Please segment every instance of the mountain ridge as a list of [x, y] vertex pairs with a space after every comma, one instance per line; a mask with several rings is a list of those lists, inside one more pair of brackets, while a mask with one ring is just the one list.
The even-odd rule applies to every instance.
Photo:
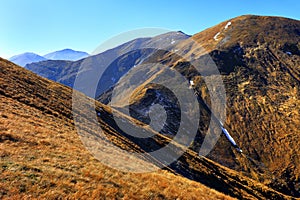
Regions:
[[[176, 198], [231, 199], [231, 198], [207, 188], [198, 183], [183, 179], [180, 174], [194, 176], [195, 180], [202, 182], [206, 185], [236, 197], [247, 199], [260, 198], [265, 199], [270, 197], [274, 199], [292, 199], [292, 197], [286, 196], [240, 174], [205, 158], [200, 157], [191, 151], [187, 151], [177, 163], [171, 166], [179, 175], [173, 175], [166, 171], [159, 171], [148, 174], [136, 174], [121, 172], [106, 167], [93, 158], [83, 147], [75, 130], [72, 112], [71, 97], [72, 89], [38, 76], [5, 60], [0, 59], [1, 85], [0, 83], [1, 106], [4, 111], [1, 115], [1, 142], [4, 146], [4, 151], [1, 151], [1, 160], [3, 181], [0, 185], [5, 187], [1, 191], [1, 197], [28, 198], [48, 197], [55, 198], [59, 197], [74, 198], [83, 197], [87, 198], [114, 197], [118, 196], [131, 198], [135, 197], [146, 198], [152, 197], [172, 199]], [[99, 121], [108, 138], [120, 148], [138, 152], [169, 143], [167, 138], [155, 132], [156, 136], [145, 144], [142, 140], [133, 140], [129, 137], [124, 135], [115, 125], [111, 117], [111, 108], [96, 102], [96, 111], [101, 113]], [[90, 125], [92, 119], [85, 118], [85, 113], [88, 106], [83, 101], [75, 112], [83, 117], [85, 128], [87, 135], [97, 135]], [[119, 117], [124, 120], [137, 125], [134, 119], [125, 116], [121, 113], [116, 113], [115, 117]], [[83, 100], [95, 101], [79, 93]], [[155, 179], [164, 182], [164, 184], [152, 184]], [[15, 177], [19, 177], [17, 183], [11, 184]], [[142, 189], [134, 186], [143, 184]], [[172, 182], [177, 186], [172, 189]], [[133, 185], [129, 184], [133, 181]]]
[[[118, 81], [120, 77], [135, 65], [139, 63], [144, 59], [150, 55], [157, 48], [170, 48], [170, 46], [176, 45], [179, 41], [183, 40], [189, 37], [189, 36], [180, 32], [171, 32], [150, 38], [138, 38], [125, 43], [120, 45], [116, 47], [105, 51], [96, 55], [93, 55], [85, 59], [74, 62], [66, 63], [64, 64], [59, 61], [49, 61], [49, 65], [47, 61], [37, 63], [29, 64], [24, 67], [38, 74], [44, 74], [42, 75], [52, 74], [54, 73], [59, 75], [55, 77], [51, 76], [43, 76], [45, 77], [63, 84], [72, 87], [76, 77], [76, 75], [82, 63], [87, 62], [85, 63], [91, 62], [94, 60], [99, 60], [98, 65], [93, 67], [103, 68], [105, 64], [109, 65], [112, 58], [116, 58], [120, 57], [118, 62], [113, 63], [104, 73], [102, 89], [100, 87], [97, 96], [104, 91], [114, 84], [114, 81]], [[123, 52], [131, 52], [131, 56], [127, 54], [128, 58], [122, 58]], [[112, 70], [114, 74], [113, 81], [109, 74], [105, 76], [105, 73], [111, 72]], [[101, 66], [98, 66], [100, 62]], [[92, 96], [90, 93], [88, 96]], [[84, 92], [84, 88], [82, 91]]]
[[[242, 148], [247, 157], [237, 154], [225, 138], [221, 137], [213, 151], [209, 154], [209, 158], [230, 168], [237, 170], [254, 179], [264, 182], [281, 192], [299, 197], [299, 149], [299, 123], [300, 60], [298, 52], [300, 43], [300, 21], [284, 18], [251, 16], [247, 15], [228, 20], [195, 35], [179, 44], [174, 48], [181, 49], [185, 56], [181, 57], [169, 51], [158, 51], [142, 64], [153, 63], [162, 63], [179, 72], [188, 80], [193, 80], [193, 89], [199, 101], [202, 122], [199, 125], [199, 131], [193, 149], [198, 152], [208, 127], [210, 116], [210, 110], [205, 109], [206, 105], [210, 106], [210, 95], [204, 80], [197, 71], [187, 59], [198, 59], [200, 64], [205, 62], [205, 55], [209, 55], [217, 66], [224, 83], [227, 99], [227, 111], [228, 115], [224, 124], [234, 138], [237, 138], [238, 145]], [[152, 85], [146, 85], [146, 81], [143, 87], [138, 88], [133, 94], [139, 94], [131, 97], [131, 102], [128, 106], [133, 117], [149, 125], [149, 110], [152, 102], [158, 102], [166, 108], [175, 108], [176, 102], [170, 102], [170, 97], [163, 98], [154, 90]], [[165, 126], [169, 128], [162, 131], [166, 133], [173, 132], [174, 128], [178, 127], [179, 117], [174, 114], [170, 115], [171, 121]], [[99, 97], [100, 101], [109, 104], [112, 90]], [[204, 65], [202, 70], [208, 74], [210, 69]], [[217, 92], [221, 86], [215, 82], [214, 88]], [[205, 50], [194, 46], [198, 41]], [[163, 87], [157, 86], [156, 90], [164, 91]], [[134, 74], [138, 72], [133, 68], [129, 73]], [[132, 75], [126, 78], [131, 81]]]
[[[299, 47], [300, 26], [299, 21], [283, 18], [246, 15], [228, 20], [179, 42], [169, 49], [161, 51], [130, 51], [126, 54], [110, 51], [117, 58], [104, 79], [104, 83], [108, 81], [115, 69], [125, 63], [128, 68], [116, 77], [121, 77], [128, 72], [133, 74], [136, 69], [131, 67], [135, 64], [162, 63], [171, 69], [179, 72], [188, 80], [193, 81], [193, 89], [199, 102], [201, 120], [196, 138], [189, 151], [175, 164], [169, 166], [176, 172], [198, 181], [208, 178], [205, 184], [238, 198], [258, 198], [267, 198], [267, 194], [274, 194], [273, 198], [288, 198], [299, 197], [299, 145], [299, 104], [299, 92], [300, 72]], [[210, 96], [203, 79], [187, 59], [203, 59], [207, 54], [213, 59], [221, 74], [225, 87], [227, 99], [227, 116], [224, 125], [236, 140], [238, 144], [243, 150], [245, 154], [238, 154], [222, 136], [207, 159], [201, 159], [196, 156], [208, 126], [211, 115], [210, 111], [204, 108], [204, 104], [210, 106]], [[136, 91], [130, 103], [131, 117], [149, 126], [149, 100], [159, 102], [167, 107], [173, 107], [172, 98], [157, 97], [157, 89], [169, 94], [163, 88], [147, 84], [141, 91]], [[98, 119], [108, 125], [107, 130], [113, 128], [116, 135], [120, 134], [126, 137], [117, 127], [110, 116], [108, 111], [104, 109], [104, 119]], [[109, 103], [110, 94], [116, 83], [112, 81], [99, 92], [101, 94], [104, 90], [103, 102]], [[67, 66], [66, 70], [78, 66], [71, 62], [53, 63], [45, 74], [50, 74], [48, 70]], [[169, 139], [157, 133], [158, 140], [151, 141], [156, 148]], [[150, 148], [141, 141], [128, 137], [129, 142], [133, 142], [144, 150]], [[186, 57], [180, 57], [173, 52], [172, 48], [180, 49], [184, 52]], [[178, 118], [176, 113], [169, 118], [173, 120], [172, 129], [177, 126]], [[65, 85], [72, 86], [72, 79], [59, 77]], [[199, 50], [193, 46], [196, 41], [205, 48], [206, 52]], [[198, 168], [196, 163], [209, 164], [202, 170]], [[63, 71], [68, 74], [76, 75], [76, 70]], [[225, 183], [221, 180], [217, 180], [217, 176], [224, 177]], [[213, 168], [213, 174], [208, 173], [208, 167]], [[219, 85], [215, 85], [213, 89], [218, 90]], [[203, 70], [211, 70], [204, 65]], [[217, 182], [223, 189], [213, 184]], [[165, 129], [167, 133], [171, 129]], [[40, 68], [39, 64], [34, 66]], [[188, 162], [192, 160], [196, 162]]]
[[39, 55], [35, 53], [29, 52], [27, 52], [13, 56], [8, 59], [9, 60], [14, 63], [23, 67], [24, 67], [28, 64], [29, 64], [42, 61], [51, 60], [60, 60], [75, 61], [89, 56], [89, 54], [85, 52], [81, 51], [76, 51], [68, 48], [66, 49], [60, 50], [49, 53], [42, 56]]
[[85, 52], [81, 51], [76, 51], [68, 48], [66, 49], [55, 51], [44, 55], [42, 56], [49, 60], [63, 60], [74, 61], [82, 59], [89, 56], [89, 54]]

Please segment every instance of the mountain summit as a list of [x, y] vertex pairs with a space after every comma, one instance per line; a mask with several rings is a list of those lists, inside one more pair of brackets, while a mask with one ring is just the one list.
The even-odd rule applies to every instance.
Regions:
[[26, 53], [25, 53], [13, 56], [14, 57], [9, 58], [9, 62], [10, 61], [16, 64], [24, 67], [26, 64], [36, 62], [47, 60], [46, 58], [34, 53], [28, 52]]
[[9, 62], [10, 61], [16, 64], [24, 67], [28, 64], [29, 64], [42, 61], [51, 60], [62, 60], [73, 61], [80, 60], [80, 59], [88, 57], [89, 55], [88, 53], [80, 51], [76, 51], [71, 49], [65, 49], [61, 50], [49, 53], [43, 56], [41, 56], [37, 54], [29, 52], [13, 56], [14, 57], [9, 58]]
[[89, 56], [89, 54], [85, 52], [72, 50], [73, 49], [65, 49], [61, 50], [46, 54], [44, 57], [49, 60], [67, 60], [74, 61], [79, 60], [88, 56]]
[[[214, 82], [212, 90], [217, 91], [222, 87], [213, 75], [208, 75], [211, 69], [205, 60], [208, 55], [213, 60], [219, 71], [226, 91], [227, 115], [224, 125], [243, 150], [243, 154], [237, 153], [223, 134], [208, 157], [221, 164], [241, 172], [250, 177], [268, 185], [274, 189], [289, 195], [300, 197], [300, 187], [299, 183], [300, 165], [299, 149], [300, 143], [300, 119], [299, 115], [300, 105], [300, 21], [284, 18], [246, 15], [225, 21], [213, 27], [196, 34], [189, 38], [177, 44], [174, 48], [180, 50], [184, 56], [180, 58], [174, 51], [158, 51], [146, 59], [142, 64], [162, 63], [172, 70], [179, 72], [188, 80], [192, 81], [192, 88], [199, 102], [201, 120], [198, 129], [198, 134], [193, 143], [192, 149], [198, 153], [205, 137], [210, 123], [211, 112], [207, 106], [211, 107], [211, 98], [208, 87], [204, 79]], [[147, 80], [155, 80], [161, 72], [155, 73], [137, 88], [132, 84], [128, 84], [135, 74], [147, 74], [146, 68], [136, 68], [131, 69], [126, 77], [121, 81], [115, 84], [114, 88], [124, 85], [124, 91], [114, 95], [114, 104], [118, 105], [123, 109], [129, 107], [131, 116], [146, 124], [151, 125], [152, 120], [149, 116], [153, 103], [157, 103], [165, 108], [168, 113], [166, 123], [160, 133], [171, 137], [180, 125], [181, 121], [178, 103], [175, 97], [169, 94], [167, 89], [159, 85], [149, 84]], [[109, 103], [113, 90], [109, 90], [98, 98], [102, 103]], [[204, 78], [186, 58], [193, 59], [200, 69], [207, 74]], [[127, 91], [130, 91], [130, 87], [135, 89], [129, 103], [124, 104]], [[206, 51], [194, 43], [201, 45]], [[168, 83], [172, 80], [164, 80]]]

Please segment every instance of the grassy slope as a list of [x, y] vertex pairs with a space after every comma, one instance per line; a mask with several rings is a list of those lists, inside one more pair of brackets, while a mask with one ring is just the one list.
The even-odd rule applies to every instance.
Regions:
[[[1, 196], [18, 199], [24, 197], [43, 197], [47, 198], [64, 197], [76, 198], [83, 197], [114, 197], [128, 199], [136, 198], [141, 199], [171, 199], [179, 197], [185, 199], [198, 199], [202, 197], [208, 199], [229, 198], [196, 182], [162, 171], [146, 174], [137, 174], [123, 173], [106, 167], [92, 157], [83, 147], [74, 129], [71, 111], [71, 89], [64, 87], [59, 84], [40, 78], [33, 74], [4, 60], [1, 60], [1, 86], [0, 90], [1, 100]], [[265, 198], [269, 196], [280, 199], [288, 197], [276, 192], [265, 186], [242, 176], [235, 172], [206, 159], [198, 157], [191, 152], [186, 152], [179, 161], [180, 168], [174, 168], [179, 172], [183, 170], [198, 174], [196, 177], [198, 181], [202, 181], [211, 187], [214, 187], [238, 197], [257, 198]], [[115, 134], [114, 138], [120, 147], [127, 140], [127, 147], [133, 148], [135, 144], [120, 135], [113, 126], [111, 132], [106, 132], [111, 135]], [[158, 135], [153, 144], [163, 144], [166, 139]], [[137, 149], [141, 148], [141, 144]]]
[[[187, 58], [191, 57], [198, 58], [204, 53], [194, 42], [198, 42], [210, 55], [220, 70], [226, 91], [227, 103], [227, 117], [225, 126], [242, 148], [245, 154], [254, 159], [248, 159], [235, 152], [226, 139], [221, 137], [211, 154], [209, 158], [223, 165], [242, 172], [246, 175], [279, 191], [296, 197], [300, 196], [299, 177], [300, 172], [299, 157], [299, 137], [300, 123], [299, 119], [300, 63], [299, 49], [300, 40], [299, 35], [300, 21], [296, 20], [275, 17], [241, 16], [221, 23], [213, 27], [194, 35], [191, 40], [186, 40], [179, 44], [177, 49], [181, 49]], [[154, 62], [159, 61], [174, 68], [189, 78], [193, 77], [201, 98], [209, 104], [210, 100], [207, 88], [203, 80], [187, 62], [170, 52], [158, 52], [149, 61]], [[209, 115], [205, 113], [200, 116], [203, 122], [199, 127], [201, 134], [205, 135], [209, 121]], [[142, 107], [149, 97], [145, 95], [135, 96], [136, 107]], [[232, 23], [228, 29], [224, 28], [229, 21]], [[219, 32], [218, 40], [214, 40], [214, 36]], [[292, 55], [287, 55], [287, 51], [293, 52]], [[215, 83], [215, 88], [221, 87]]]
[[170, 173], [163, 170], [154, 173], [140, 174], [125, 173], [108, 168], [92, 157], [83, 146], [75, 130], [71, 114], [71, 89], [39, 77], [7, 61], [0, 58], [0, 139], [0, 163], [1, 167], [0, 186], [0, 199], [20, 199], [33, 198], [56, 199], [60, 198], [83, 199], [167, 199], [232, 199], [201, 184]]

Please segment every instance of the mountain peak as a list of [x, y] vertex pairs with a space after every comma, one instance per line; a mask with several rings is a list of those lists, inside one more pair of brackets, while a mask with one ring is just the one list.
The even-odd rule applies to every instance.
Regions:
[[30, 52], [24, 52], [26, 53], [16, 55], [10, 58], [9, 57], [9, 61], [14, 62], [16, 64], [24, 67], [25, 65], [30, 63], [42, 61], [46, 60], [47, 59], [37, 54]]
[[243, 15], [225, 21], [192, 36], [194, 40], [200, 43], [203, 47], [209, 51], [216, 48], [221, 49], [237, 46], [258, 46], [264, 43], [274, 43], [275, 40], [277, 46], [284, 46], [287, 42], [298, 43], [296, 41], [300, 34], [299, 26], [300, 22], [292, 19], [280, 17], [265, 16], [251, 15]]
[[59, 51], [69, 51], [76, 52], [76, 51], [69, 48], [65, 48], [65, 49]]
[[46, 54], [44, 57], [51, 60], [69, 60], [74, 61], [79, 60], [81, 59], [89, 56], [89, 54], [85, 52], [80, 51], [76, 51], [69, 48], [67, 48], [62, 50], [61, 50]]

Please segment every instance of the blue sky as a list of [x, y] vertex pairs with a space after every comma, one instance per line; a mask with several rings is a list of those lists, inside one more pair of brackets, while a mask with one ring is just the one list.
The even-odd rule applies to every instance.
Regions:
[[172, 1], [162, 0], [93, 0], [80, 1], [70, 0], [1, 0], [0, 3], [0, 57], [8, 58], [8, 57], [25, 52], [34, 52], [42, 55], [52, 51], [68, 48], [85, 51], [90, 53], [100, 44], [113, 36], [123, 32], [135, 29], [149, 27], [156, 27], [171, 30], [180, 30], [188, 34], [194, 34], [218, 23], [237, 16], [247, 14], [267, 15], [288, 17], [300, 20], [300, 5], [299, 0], [236, 0], [228, 1], [176, 0]]

